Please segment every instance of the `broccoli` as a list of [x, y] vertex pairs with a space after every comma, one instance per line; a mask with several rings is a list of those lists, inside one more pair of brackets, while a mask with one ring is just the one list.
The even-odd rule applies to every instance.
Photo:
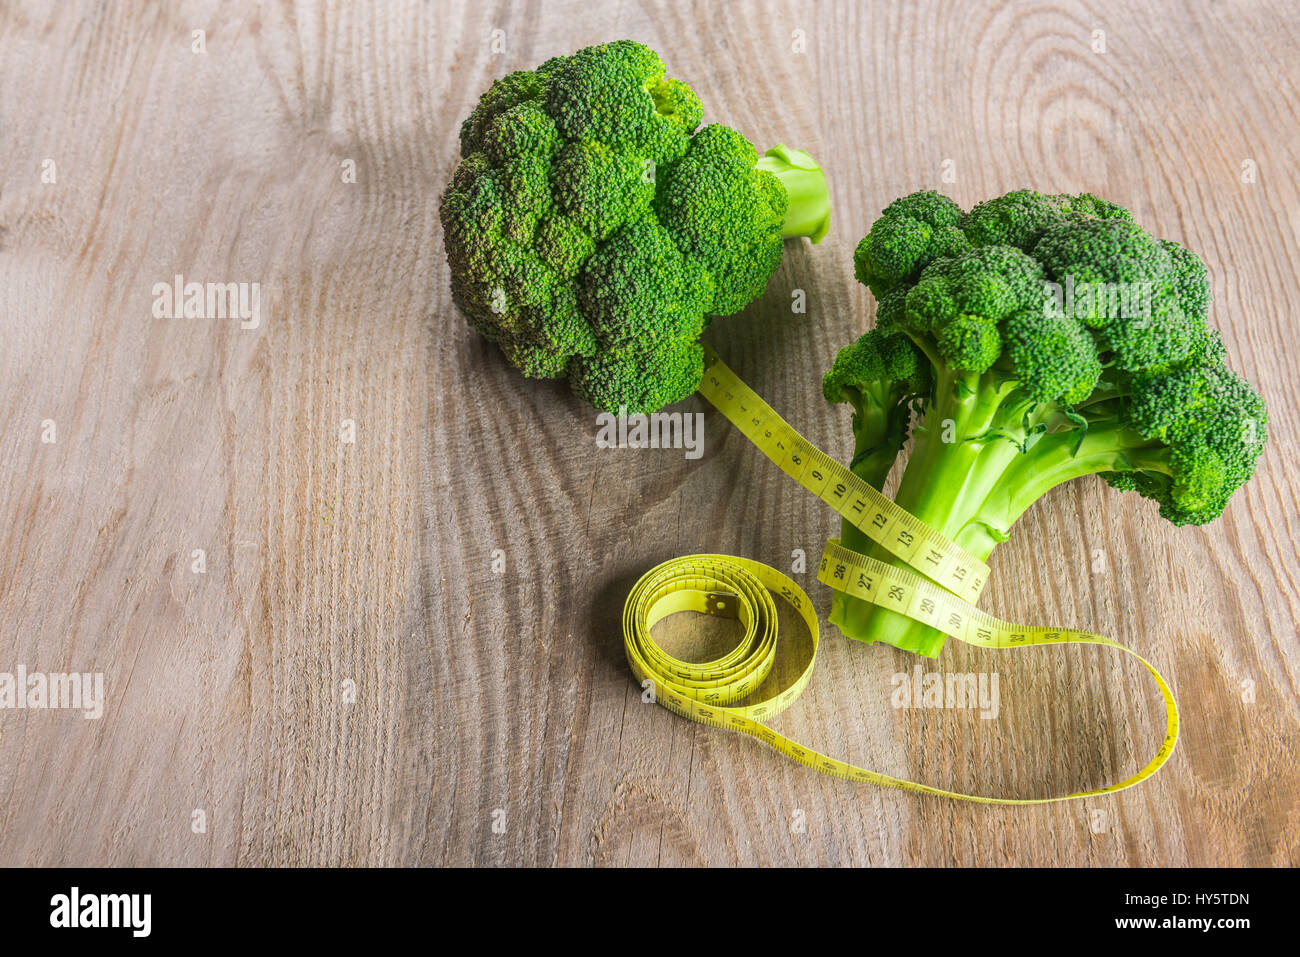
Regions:
[[[854, 472], [880, 490], [916, 419], [914, 442], [894, 501], [983, 561], [1027, 509], [1051, 488], [1074, 478], [1096, 473], [1116, 489], [1132, 490], [1158, 503], [1160, 515], [1176, 525], [1203, 524], [1219, 517], [1232, 494], [1252, 476], [1268, 435], [1264, 401], [1248, 382], [1224, 366], [1226, 353], [1218, 333], [1206, 326], [1211, 293], [1204, 263], [1193, 252], [1145, 232], [1125, 209], [1089, 195], [1045, 195], [1025, 189], [979, 204], [967, 213], [938, 192], [916, 192], [889, 205], [855, 250], [855, 274], [877, 299], [877, 326], [839, 353], [823, 384], [825, 398], [853, 407]], [[944, 634], [887, 610], [837, 592], [830, 619], [848, 637], [936, 656], [944, 643]], [[901, 565], [846, 521], [842, 541], [846, 547]]]
[[762, 157], [740, 133], [721, 125], [700, 126], [704, 111], [696, 94], [680, 80], [667, 78], [661, 57], [640, 43], [621, 41], [586, 48], [495, 81], [460, 128], [462, 159], [439, 206], [455, 305], [527, 377], [567, 378], [575, 394], [606, 412], [648, 413], [690, 395], [703, 377], [703, 353], [697, 339], [713, 317], [737, 312], [760, 295], [782, 257], [783, 237], [806, 236], [819, 242], [829, 226], [829, 200], [824, 174], [809, 155], [779, 146]]

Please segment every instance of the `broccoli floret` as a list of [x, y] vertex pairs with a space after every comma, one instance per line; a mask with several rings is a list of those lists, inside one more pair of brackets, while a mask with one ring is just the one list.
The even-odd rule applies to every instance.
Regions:
[[[1076, 477], [1097, 473], [1116, 489], [1135, 491], [1159, 504], [1160, 515], [1176, 525], [1203, 524], [1219, 517], [1234, 492], [1252, 476], [1268, 435], [1264, 401], [1249, 383], [1226, 367], [1222, 339], [1207, 323], [1211, 292], [1204, 264], [1193, 252], [1144, 232], [1124, 209], [1093, 196], [1052, 196], [1022, 190], [978, 205], [967, 215], [935, 193], [918, 193], [889, 205], [855, 252], [857, 276], [879, 297], [877, 328], [840, 352], [823, 385], [827, 400], [852, 404], [856, 447], [853, 470], [879, 489], [906, 437], [915, 409], [914, 443], [895, 498], [899, 505], [980, 559], [986, 559], [1024, 511], [1051, 488]], [[935, 656], [944, 642], [942, 633], [887, 610], [837, 592], [830, 619], [847, 635]], [[845, 522], [844, 544], [895, 565], [902, 564]], [[936, 239], [941, 230], [956, 228], [962, 238]]]
[[932, 260], [958, 253], [970, 244], [958, 227], [962, 216], [960, 208], [949, 199], [934, 191], [913, 193], [890, 204], [859, 244], [855, 254], [855, 276], [879, 298], [901, 284], [912, 282]]
[[649, 215], [636, 219], [599, 246], [588, 259], [577, 280], [578, 303], [603, 350], [622, 351], [683, 338], [694, 342], [702, 330], [703, 315], [714, 295], [709, 272], [697, 260], [683, 254], [665, 228]]
[[759, 296], [780, 261], [784, 238], [803, 235], [820, 241], [830, 220], [825, 176], [806, 153], [777, 146], [762, 158], [742, 135], [724, 126], [704, 125], [701, 101], [686, 84], [666, 76], [665, 64], [653, 50], [629, 40], [589, 47], [548, 61], [536, 70], [512, 73], [493, 84], [461, 127], [462, 160], [441, 200], [440, 212], [455, 306], [526, 377], [567, 377], [576, 394], [607, 412], [648, 413], [690, 395], [702, 378], [702, 352], [695, 340], [713, 317], [735, 313]]
[[757, 167], [757, 151], [741, 134], [725, 126], [709, 125], [697, 132], [686, 155], [662, 173], [655, 197], [655, 209], [659, 220], [688, 256], [702, 264], [714, 281], [714, 297], [709, 311], [719, 316], [734, 313], [759, 296], [780, 261], [782, 250], [780, 233], [788, 199], [777, 178]]
[[698, 342], [687, 339], [675, 339], [663, 344], [656, 344], [649, 353], [638, 352], [636, 348], [618, 352], [605, 351], [575, 367], [570, 381], [576, 395], [598, 408], [609, 410], [659, 409], [687, 395], [697, 387], [703, 375], [703, 349]]
[[926, 392], [930, 384], [930, 369], [907, 340], [876, 328], [839, 351], [833, 367], [823, 378], [823, 394], [828, 401], [850, 403], [854, 409], [855, 454], [851, 467], [874, 487], [880, 489], [908, 435], [910, 416], [906, 400]]

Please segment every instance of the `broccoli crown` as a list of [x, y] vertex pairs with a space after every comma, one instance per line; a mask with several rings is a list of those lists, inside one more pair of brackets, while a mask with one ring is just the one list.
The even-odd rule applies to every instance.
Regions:
[[[1134, 222], [1128, 210], [1090, 195], [1047, 195], [1024, 189], [980, 204], [967, 213], [937, 192], [919, 192], [890, 203], [855, 250], [855, 273], [879, 300], [877, 334], [907, 343], [939, 370], [962, 376], [992, 376], [1009, 411], [1023, 420], [1055, 408], [1075, 427], [1122, 424], [1129, 431], [1125, 455], [1117, 452], [1113, 470], [1101, 473], [1115, 487], [1135, 490], [1160, 503], [1162, 516], [1177, 524], [1202, 524], [1218, 516], [1235, 490], [1250, 477], [1266, 440], [1267, 419], [1262, 399], [1246, 381], [1224, 367], [1225, 354], [1219, 334], [1207, 325], [1211, 294], [1205, 265], [1195, 254], [1173, 242], [1155, 238]], [[826, 380], [826, 397], [834, 402], [850, 398], [844, 387], [861, 368], [874, 375], [887, 346], [874, 339], [866, 348], [869, 360], [850, 348], [842, 351]]]
[[474, 328], [499, 346], [512, 364], [528, 377], [568, 377], [576, 394], [607, 411], [649, 412], [690, 395], [702, 377], [702, 351], [696, 340], [712, 316], [734, 313], [759, 296], [780, 260], [787, 195], [779, 174], [756, 167], [757, 151], [741, 134], [720, 125], [704, 126], [701, 102], [688, 86], [667, 76], [659, 54], [630, 40], [589, 47], [498, 79], [460, 128], [462, 158], [439, 208], [456, 304]]

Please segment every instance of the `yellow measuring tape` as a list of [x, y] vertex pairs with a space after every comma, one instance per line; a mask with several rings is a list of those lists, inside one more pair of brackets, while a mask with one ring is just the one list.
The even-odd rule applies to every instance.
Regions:
[[[1040, 804], [1107, 794], [1126, 789], [1155, 774], [1173, 753], [1179, 730], [1177, 703], [1163, 676], [1146, 660], [1118, 642], [1086, 631], [1011, 624], [973, 606], [988, 579], [988, 567], [905, 511], [798, 434], [706, 347], [705, 374], [698, 391], [787, 474], [831, 506], [874, 541], [921, 573], [894, 567], [843, 547], [836, 539], [827, 543], [817, 579], [830, 587], [933, 626], [962, 641], [982, 647], [1013, 648], [1047, 644], [1086, 643], [1109, 646], [1134, 656], [1152, 674], [1164, 701], [1167, 722], [1164, 740], [1153, 758], [1133, 776], [1108, 787], [1042, 799], [1006, 799], [957, 793], [867, 770], [803, 747], [760, 722], [783, 711], [801, 694], [811, 677], [819, 640], [818, 621], [808, 596], [788, 577], [763, 563], [724, 555], [693, 555], [665, 562], [646, 573], [633, 588], [625, 605], [623, 623], [625, 651], [630, 666], [643, 687], [652, 688], [657, 703], [694, 721], [749, 734], [802, 764], [829, 775], [915, 792], [987, 804]], [[738, 619], [745, 632], [736, 648], [714, 661], [694, 664], [671, 657], [652, 639], [651, 628], [665, 617], [684, 610]], [[808, 625], [813, 650], [805, 669], [791, 685], [773, 698], [742, 704], [769, 676], [777, 653], [778, 632], [774, 593], [789, 603]]]

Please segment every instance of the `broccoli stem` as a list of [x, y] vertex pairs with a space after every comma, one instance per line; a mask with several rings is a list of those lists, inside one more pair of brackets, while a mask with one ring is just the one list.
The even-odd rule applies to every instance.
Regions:
[[[887, 396], [882, 402], [878, 396], [863, 396], [855, 390], [850, 390], [853, 395], [855, 448], [850, 470], [878, 491], [882, 490], [906, 437], [907, 417], [906, 408], [898, 396]], [[871, 540], [856, 527], [846, 521], [842, 523], [841, 542], [847, 548], [864, 553], [871, 547]]]
[[[961, 439], [986, 434], [1007, 396], [1004, 386], [991, 382], [981, 389], [980, 377], [956, 372], [941, 365], [933, 402], [914, 431], [915, 442], [895, 498], [897, 504], [984, 561], [998, 540], [987, 526], [962, 522], [962, 501], [982, 500], [989, 491], [981, 483], [989, 474], [977, 468], [983, 451], [994, 448], [989, 440], [965, 441]], [[847, 637], [872, 643], [880, 641], [930, 657], [937, 656], [947, 636], [935, 630], [856, 598], [836, 592], [829, 620]], [[842, 527], [841, 541], [847, 547], [897, 567], [908, 567], [847, 522]], [[996, 445], [1014, 448], [1009, 441], [998, 440]]]
[[830, 196], [824, 172], [807, 152], [778, 144], [756, 162], [756, 168], [773, 172], [785, 187], [789, 202], [781, 230], [782, 238], [808, 237], [815, 245], [828, 233], [830, 218]]
[[[914, 432], [915, 441], [895, 498], [897, 504], [981, 560], [987, 560], [998, 543], [1006, 541], [1016, 520], [1050, 489], [1071, 479], [1099, 472], [1141, 469], [1168, 473], [1167, 451], [1116, 420], [1093, 424], [1081, 436], [1078, 425], [1038, 435], [1047, 422], [1060, 426], [1062, 409], [1053, 405], [1037, 405], [1025, 399], [1015, 383], [990, 372], [980, 376], [940, 368], [934, 398]], [[870, 643], [881, 642], [928, 657], [938, 656], [947, 635], [897, 613], [836, 592], [830, 619], [845, 636]], [[846, 523], [841, 537], [845, 545], [898, 568], [909, 567]]]

